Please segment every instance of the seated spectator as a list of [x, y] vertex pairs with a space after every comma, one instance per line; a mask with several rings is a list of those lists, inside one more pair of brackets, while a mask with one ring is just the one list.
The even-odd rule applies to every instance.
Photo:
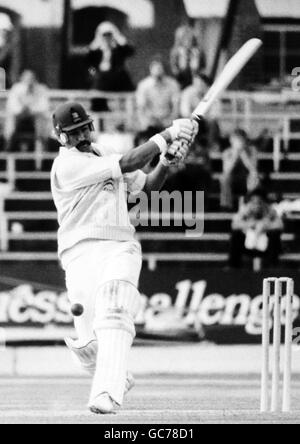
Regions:
[[179, 83], [182, 89], [184, 89], [192, 83], [192, 72], [203, 71], [206, 67], [206, 57], [204, 52], [200, 46], [197, 40], [193, 27], [189, 25], [185, 25], [178, 28], [175, 35], [175, 43], [171, 51], [170, 60], [172, 73]]
[[156, 57], [150, 64], [150, 76], [145, 79], [138, 85], [137, 94], [137, 99], [138, 113], [141, 129], [141, 137], [150, 138], [155, 134], [161, 132], [165, 128], [171, 125], [172, 121], [179, 117], [179, 104], [180, 88], [176, 81], [172, 78], [167, 76], [165, 68], [162, 60], [160, 57]]
[[44, 145], [49, 137], [49, 100], [47, 87], [39, 83], [34, 73], [30, 71], [25, 71], [22, 75], [19, 83], [15, 84], [9, 92], [7, 104], [7, 118], [5, 128], [6, 146], [6, 150], [11, 151], [15, 149], [15, 145], [20, 135], [25, 134], [32, 133], [34, 139]]
[[252, 257], [262, 257], [266, 262], [266, 266], [277, 266], [280, 253], [281, 253], [281, 234], [284, 228], [282, 220], [277, 213], [274, 208], [269, 202], [266, 194], [263, 190], [258, 188], [249, 194], [247, 199], [247, 203], [242, 206], [238, 214], [234, 217], [232, 225], [232, 236], [230, 250], [230, 266], [237, 268], [241, 268], [243, 261], [243, 256], [248, 255]]
[[259, 183], [259, 179], [257, 167], [257, 153], [255, 147], [250, 145], [246, 132], [238, 128], [232, 135], [230, 139], [231, 146], [223, 153], [223, 175], [221, 179], [221, 207], [228, 210], [232, 210], [234, 207], [234, 197], [246, 195], [247, 191], [251, 191], [257, 187]]
[[127, 59], [134, 54], [134, 48], [128, 44], [127, 40], [115, 25], [109, 22], [103, 22], [97, 28], [94, 40], [89, 47], [89, 52], [87, 60], [91, 79], [92, 88], [102, 91], [111, 92], [121, 92], [134, 91], [135, 88], [127, 70], [125, 64]]
[[[182, 117], [186, 118], [190, 117], [201, 100], [203, 99], [211, 85], [211, 81], [206, 75], [196, 71], [193, 75], [193, 81], [192, 85], [186, 88], [182, 93], [180, 107], [180, 112]], [[210, 148], [217, 147], [220, 139], [220, 131], [217, 119], [220, 114], [220, 107], [219, 102], [216, 102], [206, 117], [205, 122], [202, 123], [199, 133], [201, 140], [198, 139], [199, 144], [204, 144]]]

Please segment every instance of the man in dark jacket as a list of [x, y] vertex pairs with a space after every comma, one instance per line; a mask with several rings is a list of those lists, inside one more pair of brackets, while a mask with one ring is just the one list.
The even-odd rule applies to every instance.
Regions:
[[91, 43], [88, 58], [89, 72], [92, 79], [92, 87], [101, 91], [114, 92], [118, 92], [133, 91], [135, 88], [125, 65], [127, 58], [131, 57], [134, 53], [134, 48], [128, 44], [126, 39], [121, 33], [116, 26], [109, 22], [103, 22], [97, 28], [94, 41]]

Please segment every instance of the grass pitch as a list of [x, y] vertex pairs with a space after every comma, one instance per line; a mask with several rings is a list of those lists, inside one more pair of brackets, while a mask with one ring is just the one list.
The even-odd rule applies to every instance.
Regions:
[[232, 424], [247, 423], [256, 424], [269, 423], [300, 424], [300, 411], [295, 409], [300, 406], [300, 377], [294, 378], [293, 389], [293, 401], [294, 411], [290, 414], [271, 414], [263, 415], [259, 414], [260, 380], [258, 375], [241, 376], [220, 374], [209, 377], [205, 376], [181, 376], [169, 375], [145, 376], [137, 378], [137, 386], [128, 396], [122, 409], [116, 415], [102, 416], [95, 416], [89, 413], [86, 407], [89, 394], [90, 380], [83, 378], [4, 378], [0, 379], [1, 398], [0, 403], [0, 424], [160, 424]]

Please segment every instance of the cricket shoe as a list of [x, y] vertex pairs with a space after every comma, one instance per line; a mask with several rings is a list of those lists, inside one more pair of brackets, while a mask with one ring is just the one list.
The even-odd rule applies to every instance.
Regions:
[[[113, 400], [108, 393], [102, 393], [94, 398], [94, 399], [90, 401], [88, 407], [91, 412], [95, 414], [114, 414], [121, 406]], [[125, 396], [135, 385], [135, 381], [132, 374], [128, 373], [125, 388]]]
[[[75, 341], [70, 338], [65, 338], [65, 342], [71, 353], [75, 362], [79, 365], [92, 376], [94, 376], [96, 368], [96, 364], [98, 349], [98, 343], [96, 339], [91, 341], [87, 344], [83, 345], [78, 342], [80, 341]], [[132, 374], [128, 372], [127, 377], [125, 389], [125, 395], [134, 388], [135, 384], [134, 378]]]
[[102, 414], [102, 415], [115, 414], [118, 407], [120, 406], [114, 402], [108, 393], [103, 393], [99, 395], [92, 401], [91, 401], [88, 407], [92, 413], [99, 415]]
[[[115, 402], [108, 393], [101, 393], [101, 394], [92, 399], [89, 404], [88, 407], [91, 412], [95, 414], [114, 414], [121, 406]], [[132, 374], [128, 372], [127, 377], [125, 388], [125, 395], [135, 386], [135, 382]]]

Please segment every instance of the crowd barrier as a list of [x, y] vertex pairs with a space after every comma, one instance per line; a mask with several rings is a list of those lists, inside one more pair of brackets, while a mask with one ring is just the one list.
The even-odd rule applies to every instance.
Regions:
[[[300, 99], [299, 94], [288, 89], [281, 92], [259, 92], [226, 91], [220, 100], [219, 105], [218, 120], [223, 134], [229, 134], [237, 127], [241, 127], [248, 131], [254, 139], [262, 133], [267, 130], [274, 143], [274, 163], [277, 171], [280, 167], [282, 146], [286, 151], [290, 140], [300, 140], [300, 120], [299, 116], [300, 106]], [[139, 131], [139, 117], [137, 109], [135, 93], [110, 93], [91, 90], [51, 90], [49, 94], [51, 109], [51, 113], [59, 104], [69, 100], [81, 102], [94, 117], [96, 133], [114, 131], [120, 124], [126, 131], [133, 132]], [[6, 104], [8, 92], [2, 91], [0, 95], [0, 127], [3, 127], [6, 115]], [[93, 99], [103, 99], [107, 105], [107, 110], [102, 112], [92, 112], [92, 106]], [[37, 143], [36, 149], [37, 163], [41, 154], [41, 144]]]

